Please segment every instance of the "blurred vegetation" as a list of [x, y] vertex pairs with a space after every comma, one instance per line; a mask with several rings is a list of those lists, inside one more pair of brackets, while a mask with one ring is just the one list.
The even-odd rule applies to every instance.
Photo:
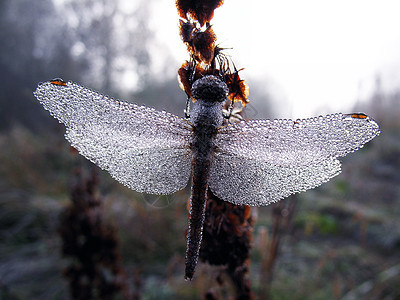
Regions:
[[[57, 232], [60, 222], [60, 214], [70, 205], [74, 171], [77, 165], [88, 171], [94, 166], [71, 151], [63, 136], [64, 129], [34, 100], [32, 93], [38, 82], [58, 76], [80, 82], [111, 94], [127, 94], [115, 80], [119, 75], [136, 70], [137, 83], [136, 98], [155, 107], [182, 114], [185, 98], [174, 77], [159, 80], [152, 75], [150, 49], [152, 33], [146, 26], [146, 1], [139, 1], [140, 5], [128, 15], [107, 1], [67, 1], [61, 9], [48, 0], [1, 0], [0, 5], [0, 162], [0, 299], [65, 299], [69, 297], [68, 284], [62, 274], [70, 260], [61, 257], [62, 244]], [[271, 286], [271, 299], [399, 299], [400, 253], [400, 120], [400, 91], [388, 92], [382, 90], [377, 78], [376, 90], [370, 98], [356, 104], [355, 111], [363, 111], [375, 117], [382, 127], [382, 134], [363, 149], [343, 159], [343, 173], [320, 188], [297, 195], [296, 210], [291, 224], [281, 235], [279, 256], [276, 258]], [[194, 281], [190, 283], [183, 280], [188, 190], [161, 197], [140, 194], [129, 190], [113, 180], [107, 173], [99, 171], [102, 218], [117, 229], [123, 268], [131, 289], [142, 299], [196, 299], [211, 288], [217, 290], [216, 269], [203, 264], [198, 267]], [[258, 209], [250, 267], [251, 283], [256, 294], [261, 297], [264, 289], [265, 260], [268, 244], [271, 240], [274, 218], [271, 206]], [[121, 31], [111, 20], [127, 18], [132, 15], [139, 21]], [[112, 11], [108, 20], [103, 14]], [[222, 290], [219, 294], [227, 295], [229, 291]]]

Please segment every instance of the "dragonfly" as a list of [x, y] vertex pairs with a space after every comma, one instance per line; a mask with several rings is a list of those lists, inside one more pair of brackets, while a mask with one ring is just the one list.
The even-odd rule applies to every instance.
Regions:
[[233, 124], [223, 125], [223, 105], [228, 95], [228, 89], [224, 81], [215, 76], [207, 75], [195, 81], [191, 90], [194, 101], [188, 120], [167, 112], [114, 99], [75, 83], [57, 79], [39, 84], [34, 95], [49, 113], [66, 126], [65, 137], [82, 155], [110, 173], [113, 178], [135, 191], [152, 194], [171, 194], [185, 188], [191, 177], [191, 190], [185, 265], [185, 279], [189, 280], [193, 278], [199, 255], [208, 189], [220, 199], [239, 205], [263, 206], [276, 202], [293, 194], [317, 187], [340, 173], [341, 165], [339, 158], [362, 147], [380, 133], [379, 125], [370, 117], [362, 113], [343, 114], [339, 113], [305, 119], [246, 120]]

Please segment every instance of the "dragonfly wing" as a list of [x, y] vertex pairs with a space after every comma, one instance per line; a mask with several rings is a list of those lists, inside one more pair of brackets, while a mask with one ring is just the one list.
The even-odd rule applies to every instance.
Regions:
[[301, 120], [252, 120], [221, 128], [216, 140], [216, 150], [211, 167], [209, 185], [212, 191], [222, 199], [236, 204], [265, 205], [275, 202], [292, 194], [316, 187], [340, 173], [340, 162], [337, 158], [345, 155], [358, 149], [379, 134], [379, 126], [374, 120], [362, 114], [344, 115], [340, 114]]
[[329, 158], [318, 164], [297, 166], [293, 167], [272, 165], [267, 162], [241, 157], [237, 157], [224, 153], [217, 153], [214, 158], [209, 185], [214, 194], [222, 199], [239, 205], [244, 204], [256, 206], [263, 206], [282, 199], [294, 193], [304, 191], [320, 185], [340, 173], [340, 162], [334, 158]]
[[148, 107], [131, 104], [114, 100], [77, 84], [69, 82], [64, 85], [56, 85], [46, 82], [39, 85], [35, 93], [36, 97], [50, 114], [66, 125], [66, 138], [81, 154], [107, 171], [117, 180], [135, 191], [157, 194], [169, 194], [184, 188], [189, 180], [191, 166], [191, 155], [189, 147], [191, 135], [191, 125], [184, 120], [170, 113], [158, 111]]

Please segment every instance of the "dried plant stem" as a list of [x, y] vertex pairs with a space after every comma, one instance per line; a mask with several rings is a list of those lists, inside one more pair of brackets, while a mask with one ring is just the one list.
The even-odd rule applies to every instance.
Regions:
[[281, 201], [274, 205], [272, 211], [273, 221], [272, 236], [269, 240], [267, 252], [268, 253], [261, 263], [260, 286], [261, 287], [260, 300], [266, 300], [270, 299], [270, 294], [274, 271], [274, 267], [280, 253], [280, 247], [283, 236], [288, 232], [289, 232], [292, 226], [292, 222], [295, 211], [296, 203], [296, 196], [294, 195], [288, 199]]
[[119, 243], [116, 230], [114, 226], [108, 224], [104, 216], [102, 203], [97, 195], [98, 178], [96, 172], [92, 170], [91, 175], [86, 179], [82, 178], [82, 170], [79, 166], [76, 170], [77, 176], [76, 182], [71, 189], [71, 194], [72, 202], [61, 215], [60, 225], [58, 230], [62, 240], [62, 255], [71, 259], [64, 273], [69, 282], [70, 293], [72, 299], [112, 299], [118, 294], [123, 296], [127, 299], [132, 299], [127, 283], [127, 276], [121, 265], [121, 259], [119, 253]]
[[[235, 291], [235, 299], [254, 299], [248, 274], [249, 268], [249, 258], [251, 246], [254, 221], [254, 215], [252, 214], [251, 207], [246, 205], [237, 205], [221, 200], [213, 195], [209, 189], [206, 210], [206, 217], [204, 225], [203, 240], [200, 252], [200, 259], [212, 265], [221, 266], [225, 266], [224, 270], [230, 281], [226, 282], [221, 275], [216, 276], [216, 281], [215, 286], [220, 287], [227, 286], [231, 283]], [[210, 298], [212, 293], [208, 291], [206, 299], [219, 299], [214, 295]]]

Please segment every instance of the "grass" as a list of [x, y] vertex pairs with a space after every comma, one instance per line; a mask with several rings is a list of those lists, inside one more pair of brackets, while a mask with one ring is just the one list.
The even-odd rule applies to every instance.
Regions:
[[[280, 253], [275, 266], [270, 299], [338, 299], [346, 295], [347, 299], [359, 299], [367, 296], [360, 294], [363, 284], [371, 286], [370, 292], [393, 300], [400, 295], [393, 276], [383, 275], [397, 270], [400, 254], [400, 229], [398, 218], [400, 207], [399, 183], [400, 151], [398, 131], [393, 131], [388, 135], [383, 135], [371, 145], [345, 159], [341, 175], [320, 188], [299, 195], [292, 229], [283, 236]], [[71, 152], [61, 136], [38, 136], [23, 128], [16, 128], [0, 136], [0, 299], [58, 299], [68, 297], [68, 288], [61, 272], [67, 262], [60, 255], [60, 241], [56, 232], [59, 214], [69, 202], [69, 187], [76, 165], [82, 165], [90, 168], [91, 164]], [[118, 227], [124, 270], [136, 279], [136, 288], [143, 299], [197, 299], [215, 284], [215, 268], [204, 265], [199, 266], [194, 281], [190, 283], [183, 281], [185, 242], [185, 232], [187, 225], [187, 207], [188, 191], [179, 192], [171, 198], [160, 198], [158, 207], [151, 206], [152, 198], [128, 190], [100, 171], [100, 194], [103, 201], [105, 219]], [[272, 227], [271, 207], [258, 209], [250, 267], [250, 277], [254, 291], [260, 296], [263, 284], [260, 280], [262, 254], [261, 235], [268, 239]]]

